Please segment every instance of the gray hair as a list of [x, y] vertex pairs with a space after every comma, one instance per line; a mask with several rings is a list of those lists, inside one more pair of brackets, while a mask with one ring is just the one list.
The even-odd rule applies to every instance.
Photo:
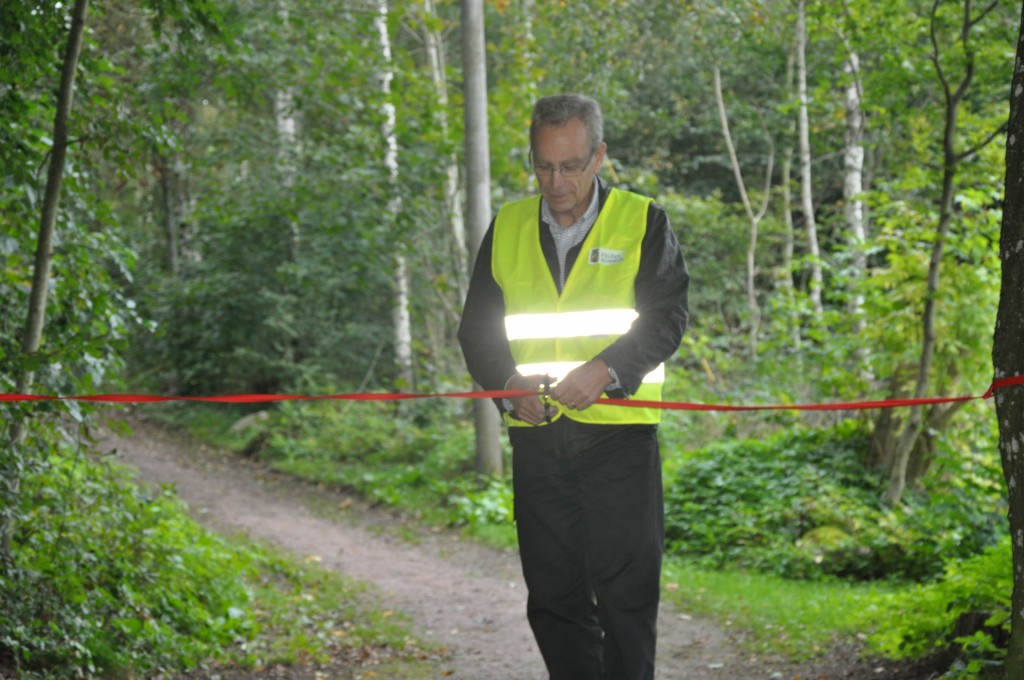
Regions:
[[579, 94], [560, 94], [542, 97], [536, 102], [531, 119], [530, 136], [531, 157], [537, 128], [546, 125], [561, 126], [573, 119], [581, 119], [587, 129], [591, 144], [591, 150], [596, 150], [603, 141], [603, 117], [600, 106], [593, 98]]

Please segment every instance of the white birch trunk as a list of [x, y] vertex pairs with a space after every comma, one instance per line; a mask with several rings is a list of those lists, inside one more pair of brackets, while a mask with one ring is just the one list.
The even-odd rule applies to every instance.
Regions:
[[[794, 350], [800, 350], [802, 343], [801, 326], [797, 312], [793, 276], [793, 261], [795, 246], [795, 227], [793, 218], [792, 176], [793, 154], [792, 135], [794, 126], [791, 122], [790, 132], [787, 136], [787, 142], [782, 155], [782, 179], [783, 215], [786, 228], [784, 233], [782, 274], [780, 278], [780, 285], [786, 296], [790, 313], [791, 334]], [[787, 57], [787, 94], [793, 91], [795, 53], [791, 50]]]
[[[452, 252], [454, 261], [458, 295], [460, 300], [465, 298], [469, 278], [468, 263], [468, 253], [462, 204], [459, 193], [459, 168], [457, 156], [453, 152], [445, 161], [444, 203], [448, 225], [448, 231], [452, 240]], [[438, 103], [439, 117], [438, 121], [443, 139], [447, 141], [450, 137], [448, 114], [449, 99], [447, 90], [448, 85], [442, 39], [437, 31], [427, 27], [424, 31], [424, 39], [427, 58]], [[424, 14], [429, 17], [435, 14], [434, 0], [424, 0]]]
[[[391, 100], [391, 83], [393, 76], [391, 69], [392, 56], [387, 24], [388, 18], [387, 0], [378, 0], [378, 11], [374, 22], [378, 33], [385, 66], [380, 75], [381, 89], [384, 101], [383, 108], [385, 119], [382, 131], [386, 146], [385, 165], [388, 171], [391, 196], [386, 208], [390, 229], [395, 230], [401, 209], [401, 202], [398, 190], [399, 167], [397, 158], [396, 109]], [[409, 277], [407, 259], [403, 253], [395, 251], [395, 298], [393, 311], [394, 344], [399, 391], [409, 391], [415, 387], [412, 357], [412, 340], [409, 295]]]
[[813, 202], [812, 183], [811, 150], [810, 146], [807, 83], [806, 48], [807, 38], [805, 0], [799, 0], [797, 22], [797, 80], [799, 104], [799, 143], [801, 182], [801, 204], [806, 226], [808, 248], [811, 270], [809, 293], [814, 311], [819, 317], [822, 313], [822, 295], [823, 279]]
[[[848, 303], [848, 309], [854, 321], [854, 333], [859, 336], [866, 326], [863, 310], [865, 297], [861, 289], [861, 283], [867, 273], [867, 261], [865, 247], [867, 238], [864, 201], [862, 200], [865, 151], [862, 143], [865, 119], [861, 103], [861, 91], [859, 58], [857, 53], [851, 50], [843, 69], [849, 79], [845, 91], [846, 128], [844, 138], [844, 216], [852, 258], [851, 265], [853, 294]], [[858, 369], [865, 378], [870, 378], [869, 351], [865, 345], [859, 345], [856, 351]]]
[[[278, 135], [278, 146], [277, 157], [282, 185], [287, 191], [294, 188], [297, 175], [297, 170], [295, 161], [297, 138], [297, 124], [294, 114], [294, 94], [292, 88], [286, 86], [276, 92], [274, 109]], [[301, 239], [300, 226], [295, 220], [289, 220], [289, 227], [292, 237], [293, 247], [297, 250]]]
[[[294, 187], [297, 171], [295, 162], [298, 126], [294, 110], [295, 100], [293, 88], [289, 86], [283, 86], [277, 90], [275, 94], [274, 111], [278, 137], [277, 156], [278, 164], [282, 174], [282, 182], [286, 188]], [[287, 29], [289, 25], [289, 8], [283, 1], [278, 3], [278, 16], [282, 26]]]

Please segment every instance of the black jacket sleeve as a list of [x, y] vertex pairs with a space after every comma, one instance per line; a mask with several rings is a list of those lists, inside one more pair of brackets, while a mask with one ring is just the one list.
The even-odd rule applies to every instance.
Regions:
[[494, 224], [492, 222], [481, 243], [472, 275], [458, 331], [458, 336], [470, 375], [484, 390], [500, 390], [504, 388], [509, 378], [516, 373], [516, 367], [507, 338], [505, 328], [505, 304], [501, 289], [493, 278], [491, 262]]

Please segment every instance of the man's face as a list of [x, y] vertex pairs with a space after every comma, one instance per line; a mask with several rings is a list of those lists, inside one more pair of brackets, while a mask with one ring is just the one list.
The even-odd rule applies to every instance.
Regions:
[[583, 215], [589, 205], [595, 177], [603, 162], [606, 148], [603, 142], [593, 153], [585, 124], [579, 119], [572, 119], [563, 125], [545, 125], [535, 129], [533, 155], [534, 168], [542, 194], [556, 220], [563, 226], [570, 226]]

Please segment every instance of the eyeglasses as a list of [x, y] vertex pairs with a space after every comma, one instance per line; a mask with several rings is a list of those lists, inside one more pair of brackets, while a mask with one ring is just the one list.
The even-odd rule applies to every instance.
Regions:
[[585, 161], [576, 161], [565, 163], [557, 167], [550, 164], [542, 163], [533, 163], [533, 170], [538, 177], [544, 179], [548, 179], [552, 177], [556, 170], [565, 178], [574, 178], [580, 176], [590, 164], [594, 157], [596, 151], [592, 151]]

